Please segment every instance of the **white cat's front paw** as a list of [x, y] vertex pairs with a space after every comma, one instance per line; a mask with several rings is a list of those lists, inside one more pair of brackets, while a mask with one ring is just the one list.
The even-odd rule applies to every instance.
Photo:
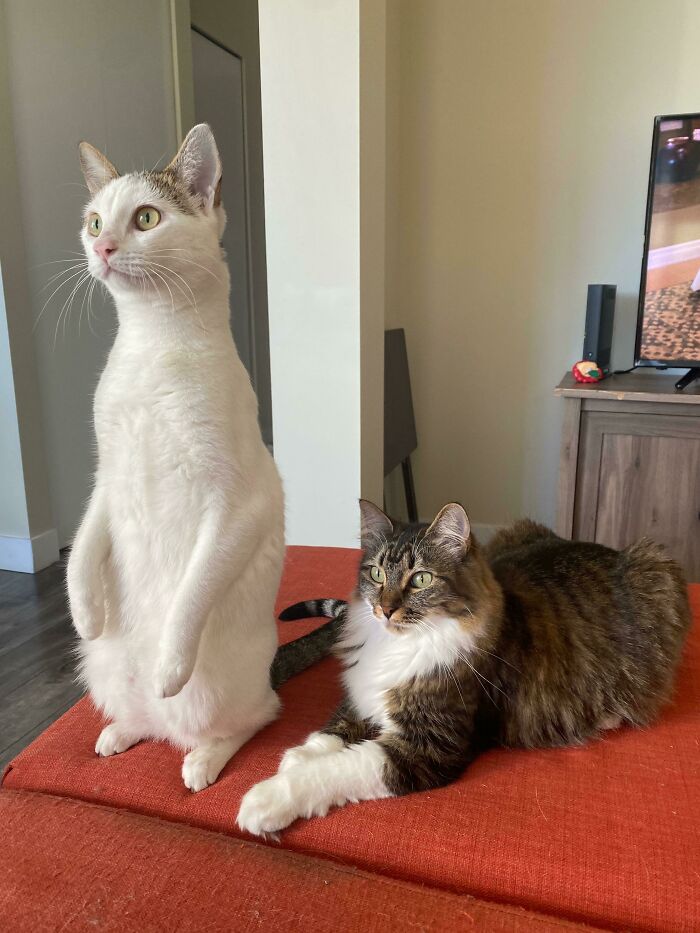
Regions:
[[288, 776], [279, 774], [269, 779], [261, 782], [251, 788], [242, 799], [237, 818], [238, 827], [254, 835], [264, 835], [270, 833], [275, 833], [289, 825], [302, 814], [295, 797], [294, 790]]
[[71, 601], [71, 613], [74, 626], [79, 636], [85, 640], [94, 640], [102, 634], [105, 622], [105, 616], [104, 603], [97, 600], [76, 599]]
[[105, 601], [100, 568], [87, 567], [77, 554], [72, 554], [67, 567], [67, 585], [70, 608], [74, 626], [79, 636], [84, 639], [91, 640], [101, 636], [105, 622]]
[[189, 680], [194, 666], [182, 658], [166, 656], [157, 663], [154, 678], [154, 693], [157, 698], [169, 698], [178, 694]]

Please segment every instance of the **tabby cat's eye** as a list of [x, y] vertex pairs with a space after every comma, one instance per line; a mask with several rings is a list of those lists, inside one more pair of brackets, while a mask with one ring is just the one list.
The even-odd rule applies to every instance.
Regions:
[[411, 587], [418, 589], [422, 589], [430, 586], [433, 580], [433, 574], [425, 571], [421, 571], [412, 575], [410, 582]]
[[88, 232], [94, 237], [98, 237], [102, 230], [102, 221], [100, 215], [93, 212], [88, 215]]
[[370, 569], [370, 575], [373, 581], [379, 584], [384, 583], [386, 579], [385, 573], [383, 569], [377, 566], [372, 566]]
[[160, 221], [161, 216], [158, 210], [151, 206], [147, 206], [140, 209], [136, 215], [136, 225], [141, 230], [150, 230], [157, 226]]

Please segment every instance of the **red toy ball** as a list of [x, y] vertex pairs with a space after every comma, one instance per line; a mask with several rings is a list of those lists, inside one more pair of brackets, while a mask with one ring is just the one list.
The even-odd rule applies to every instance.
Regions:
[[572, 373], [577, 382], [584, 383], [594, 383], [603, 379], [604, 374], [595, 362], [586, 360], [576, 362], [572, 368]]

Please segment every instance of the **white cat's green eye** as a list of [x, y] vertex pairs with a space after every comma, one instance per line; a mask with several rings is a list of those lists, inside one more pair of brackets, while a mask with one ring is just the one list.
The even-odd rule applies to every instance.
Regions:
[[142, 208], [137, 212], [135, 220], [137, 227], [143, 231], [152, 229], [160, 223], [161, 216], [158, 210], [151, 206], [147, 206]]
[[417, 589], [424, 589], [431, 585], [433, 581], [433, 574], [425, 571], [421, 571], [412, 575], [410, 582], [410, 587]]
[[377, 566], [372, 566], [370, 569], [370, 576], [373, 581], [379, 584], [384, 583], [386, 579], [385, 573], [383, 569]]
[[102, 229], [102, 221], [100, 215], [93, 212], [88, 215], [88, 220], [87, 224], [89, 233], [94, 237], [98, 237]]

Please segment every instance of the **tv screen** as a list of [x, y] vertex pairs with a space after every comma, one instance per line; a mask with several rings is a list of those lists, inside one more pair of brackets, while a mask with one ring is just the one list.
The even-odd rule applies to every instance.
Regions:
[[693, 367], [700, 366], [700, 114], [657, 116], [654, 126], [636, 343], [636, 365], [662, 364]]

